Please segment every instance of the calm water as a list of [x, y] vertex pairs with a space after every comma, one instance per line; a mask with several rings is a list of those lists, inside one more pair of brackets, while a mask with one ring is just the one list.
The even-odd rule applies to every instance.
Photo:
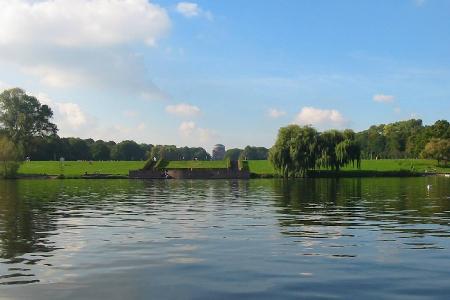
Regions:
[[60, 180], [0, 181], [0, 299], [290, 299], [306, 298], [377, 299], [383, 298], [398, 299], [450, 299], [450, 178], [428, 177], [424, 178], [360, 179], [319, 179], [287, 181], [276, 180], [224, 181], [196, 181]]

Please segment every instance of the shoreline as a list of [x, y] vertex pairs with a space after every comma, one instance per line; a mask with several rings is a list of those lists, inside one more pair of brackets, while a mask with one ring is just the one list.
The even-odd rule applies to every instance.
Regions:
[[[341, 171], [337, 172], [329, 171], [316, 171], [309, 174], [306, 178], [359, 178], [382, 177], [414, 177], [439, 176], [450, 177], [450, 173], [440, 173], [400, 171]], [[44, 179], [51, 180], [76, 179], [80, 180], [82, 179], [86, 180], [95, 179], [108, 179], [151, 180], [179, 180], [181, 179], [173, 178], [167, 179], [162, 177], [160, 178], [137, 178], [126, 175], [102, 174], [72, 175], [67, 176], [42, 174], [21, 174], [14, 178], [6, 178], [3, 180], [16, 180], [31, 179], [40, 180]], [[275, 174], [259, 174], [251, 173], [249, 179], [282, 179], [282, 176]], [[199, 178], [191, 180], [219, 180], [216, 178]], [[296, 177], [288, 179], [299, 179], [304, 177]], [[241, 178], [228, 178], [231, 179], [243, 179]]]

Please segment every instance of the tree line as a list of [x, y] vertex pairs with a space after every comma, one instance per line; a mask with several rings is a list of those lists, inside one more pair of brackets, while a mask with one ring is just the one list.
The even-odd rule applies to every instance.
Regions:
[[[226, 151], [225, 158], [232, 160], [262, 160], [269, 159], [275, 167], [284, 175], [304, 175], [310, 169], [324, 167], [336, 170], [349, 163], [359, 164], [361, 159], [398, 158], [433, 158], [446, 164], [450, 155], [450, 123], [445, 120], [438, 120], [432, 125], [424, 125], [421, 120], [412, 119], [388, 124], [375, 125], [366, 130], [356, 133], [351, 130], [338, 131], [331, 130], [320, 133], [310, 126], [303, 127], [292, 125], [280, 129], [276, 143], [270, 150], [263, 147], [248, 146], [243, 149], [234, 148]], [[0, 92], [0, 161], [4, 166], [0, 170], [0, 175], [6, 176], [15, 172], [20, 161], [27, 157], [33, 160], [59, 160], [62, 156], [67, 160], [195, 160], [211, 160], [211, 155], [202, 147], [177, 147], [173, 145], [165, 145], [139, 144], [131, 140], [120, 142], [74, 138], [62, 138], [57, 135], [58, 127], [51, 122], [53, 115], [51, 108], [41, 103], [33, 96], [27, 95], [23, 89], [15, 88]]]
[[246, 146], [244, 149], [234, 148], [226, 150], [225, 157], [226, 159], [235, 160], [267, 160], [268, 158], [269, 153], [269, 149], [264, 147]]
[[413, 119], [405, 121], [401, 121], [389, 124], [374, 125], [367, 129], [356, 134], [356, 139], [361, 147], [361, 156], [366, 159], [387, 158], [420, 158], [427, 144], [433, 139], [447, 140], [450, 139], [450, 123], [446, 120], [438, 120], [432, 125], [424, 125], [421, 119]]

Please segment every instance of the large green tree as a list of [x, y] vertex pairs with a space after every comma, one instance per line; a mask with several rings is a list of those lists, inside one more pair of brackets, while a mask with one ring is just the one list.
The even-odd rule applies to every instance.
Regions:
[[264, 147], [246, 146], [243, 151], [240, 155], [240, 159], [249, 160], [267, 160], [269, 151], [268, 149]]
[[109, 147], [107, 143], [102, 140], [97, 140], [99, 141], [96, 141], [90, 145], [89, 146], [92, 159], [95, 160], [99, 161], [104, 160], [110, 160], [111, 156], [111, 147]]
[[134, 161], [143, 160], [146, 158], [144, 149], [141, 148], [140, 145], [133, 141], [127, 140], [122, 142], [121, 142], [114, 146], [111, 152], [111, 157], [113, 160], [130, 161]]
[[446, 166], [450, 158], [450, 139], [437, 139], [433, 138], [425, 147], [425, 148], [422, 153], [422, 157], [436, 159], [439, 165], [441, 161], [443, 161]]
[[316, 130], [309, 126], [301, 127], [297, 125], [290, 125], [286, 127], [280, 128], [275, 145], [271, 149], [269, 153], [269, 158], [275, 169], [285, 177], [306, 176], [308, 170], [315, 168], [318, 151], [318, 134]]
[[230, 159], [231, 161], [235, 161], [239, 160], [240, 156], [243, 151], [242, 149], [237, 148], [227, 149], [224, 158], [226, 159]]
[[336, 146], [345, 140], [344, 134], [337, 130], [330, 130], [324, 132], [319, 135], [319, 141], [317, 165], [320, 167], [329, 168], [333, 170], [339, 170], [341, 163], [338, 159], [336, 153]]
[[16, 145], [20, 145], [23, 149], [26, 155], [29, 150], [31, 139], [37, 136], [50, 136], [57, 134], [57, 126], [50, 121], [53, 115], [53, 113], [49, 106], [43, 105], [33, 96], [27, 95], [24, 90], [17, 88], [6, 90], [0, 94], [0, 127]]

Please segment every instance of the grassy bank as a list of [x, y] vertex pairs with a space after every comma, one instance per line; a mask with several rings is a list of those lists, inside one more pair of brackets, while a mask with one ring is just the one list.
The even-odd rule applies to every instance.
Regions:
[[[342, 174], [354, 175], [358, 173], [373, 174], [378, 172], [382, 173], [397, 172], [400, 174], [405, 174], [409, 172], [422, 173], [450, 173], [450, 167], [437, 166], [437, 161], [433, 160], [419, 159], [387, 159], [383, 160], [363, 160], [361, 163], [361, 170], [352, 165], [342, 168]], [[259, 175], [263, 175], [274, 174], [274, 170], [270, 162], [261, 160], [262, 161], [249, 161], [249, 166], [250, 172]], [[329, 170], [321, 170], [317, 173], [328, 174]]]
[[[145, 162], [141, 161], [94, 161], [91, 163], [87, 161], [67, 161], [62, 164], [58, 161], [33, 161], [29, 162], [25, 162], [20, 166], [19, 175], [58, 175], [62, 174], [66, 176], [81, 176], [86, 173], [93, 174], [128, 175], [129, 170], [135, 170], [143, 168]], [[178, 168], [185, 169], [227, 168], [227, 161], [170, 161], [163, 167], [169, 169], [174, 169]]]
[[[58, 175], [62, 174], [66, 176], [81, 176], [86, 173], [91, 174], [99, 174], [128, 175], [129, 170], [141, 169], [145, 163], [141, 161], [107, 161], [101, 162], [69, 161], [63, 163], [62, 169], [59, 161], [32, 161], [23, 163], [19, 170], [19, 175]], [[450, 173], [450, 167], [437, 166], [437, 162], [433, 160], [424, 160], [400, 159], [398, 160], [363, 160], [360, 171], [355, 167], [350, 166], [343, 168], [341, 173], [345, 176], [359, 176], [383, 175], [395, 174], [404, 175], [412, 172], [423, 173], [427, 172]], [[189, 169], [222, 168], [227, 168], [227, 161], [171, 161], [164, 167], [168, 169], [181, 168]], [[250, 172], [256, 175], [272, 176], [275, 172], [270, 162], [262, 160], [260, 161], [249, 161], [248, 164]], [[320, 170], [319, 175], [327, 176], [332, 174], [329, 170]]]
[[19, 175], [58, 175], [62, 174], [66, 176], [80, 176], [86, 173], [91, 174], [101, 174], [124, 175], [128, 175], [129, 170], [142, 168], [144, 162], [140, 161], [110, 161], [94, 162], [90, 163], [85, 161], [68, 161], [63, 163], [63, 167], [61, 169], [61, 163], [57, 161], [32, 161], [30, 162], [24, 162], [19, 169]]

